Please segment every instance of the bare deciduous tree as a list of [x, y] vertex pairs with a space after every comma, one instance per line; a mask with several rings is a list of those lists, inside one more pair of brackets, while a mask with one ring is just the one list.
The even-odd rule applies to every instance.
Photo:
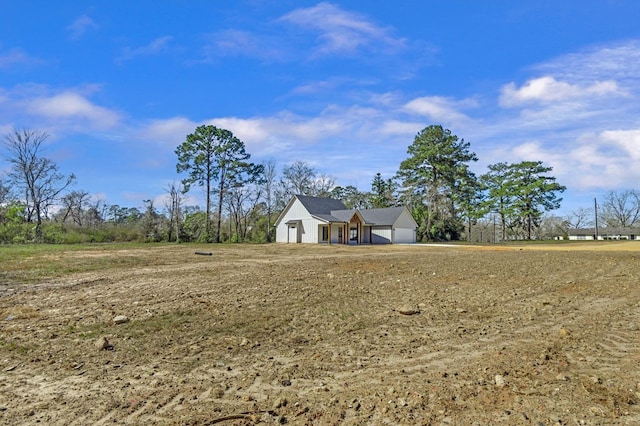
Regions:
[[278, 185], [277, 200], [278, 208], [283, 208], [293, 195], [314, 195], [316, 172], [309, 164], [303, 161], [297, 161], [283, 168], [281, 177]]
[[313, 195], [319, 197], [329, 197], [331, 190], [335, 187], [335, 183], [336, 179], [332, 176], [324, 174], [319, 174], [315, 180], [314, 185]]
[[640, 222], [640, 192], [633, 190], [625, 190], [621, 192], [611, 191], [606, 194], [601, 205], [602, 209], [600, 215], [604, 224], [608, 227], [630, 227], [637, 226]]
[[168, 198], [165, 206], [167, 210], [169, 218], [169, 233], [168, 238], [170, 242], [174, 237], [176, 242], [180, 242], [180, 229], [182, 210], [182, 206], [184, 199], [182, 184], [177, 184], [174, 182], [167, 187]]
[[84, 222], [85, 214], [89, 204], [89, 193], [85, 191], [80, 190], [78, 191], [72, 191], [61, 198], [62, 208], [62, 222], [64, 223], [69, 219], [78, 226], [83, 226]]
[[[230, 233], [230, 239], [235, 233], [235, 241], [240, 242], [245, 241], [247, 236], [249, 215], [255, 210], [262, 196], [262, 185], [261, 183], [253, 185], [239, 185], [229, 189], [225, 197], [229, 209]], [[234, 229], [230, 229], [233, 224]]]
[[331, 191], [335, 186], [335, 177], [324, 174], [318, 174], [314, 168], [304, 161], [297, 161], [282, 169], [282, 175], [278, 184], [277, 199], [277, 204], [279, 208], [283, 208], [293, 195], [302, 195], [322, 197], [330, 197]]
[[10, 188], [7, 184], [6, 186], [0, 179], [0, 205], [4, 203], [9, 199], [11, 192]]
[[276, 169], [276, 163], [272, 159], [263, 164], [264, 168], [264, 181], [262, 187], [263, 197], [264, 197], [267, 216], [267, 233], [266, 238], [268, 243], [272, 241], [271, 222], [272, 218], [271, 218], [275, 203], [274, 197], [275, 199]]
[[35, 236], [37, 241], [42, 241], [42, 219], [64, 190], [74, 182], [75, 178], [73, 174], [66, 176], [60, 172], [57, 165], [51, 160], [42, 156], [42, 144], [48, 137], [47, 133], [29, 129], [17, 130], [5, 137], [4, 144], [8, 151], [7, 159], [11, 166], [9, 174], [10, 181], [24, 194], [24, 201], [27, 207], [27, 222], [36, 222]]
[[593, 209], [580, 208], [569, 213], [565, 219], [565, 221], [570, 228], [574, 229], [578, 229], [590, 226], [593, 226], [593, 219], [594, 213]]

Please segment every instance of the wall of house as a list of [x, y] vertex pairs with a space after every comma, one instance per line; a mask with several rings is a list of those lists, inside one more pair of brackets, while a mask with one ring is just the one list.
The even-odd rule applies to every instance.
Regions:
[[395, 243], [410, 244], [416, 242], [416, 224], [410, 213], [407, 209], [404, 209], [402, 213], [398, 218], [394, 224], [393, 229], [392, 242]]
[[580, 235], [582, 236], [574, 235], [570, 235], [569, 238], [569, 240], [594, 240], [594, 236], [592, 235]]
[[330, 238], [331, 240], [331, 244], [338, 244], [339, 242], [339, 229], [342, 229], [342, 242], [344, 243], [348, 237], [348, 230], [345, 230], [342, 224], [332, 224], [331, 229], [331, 234]]
[[315, 219], [311, 218], [306, 218], [302, 220], [302, 243], [317, 243], [319, 240], [319, 234], [318, 236], [319, 229], [319, 225], [318, 227], [319, 222]]
[[[302, 204], [296, 199], [289, 209], [284, 215], [276, 228], [276, 242], [281, 242], [285, 243], [290, 242], [295, 243], [295, 241], [288, 241], [289, 233], [289, 226], [285, 223], [291, 220], [296, 220], [304, 218], [310, 216]], [[305, 223], [303, 222], [301, 229], [298, 230], [301, 234], [302, 237], [304, 237], [306, 229], [305, 228]]]
[[283, 220], [276, 228], [276, 242], [282, 242], [286, 243], [288, 239], [288, 227]]
[[404, 209], [402, 213], [398, 218], [392, 227], [397, 228], [403, 228], [414, 229], [417, 225], [412, 217], [410, 213], [407, 209]]

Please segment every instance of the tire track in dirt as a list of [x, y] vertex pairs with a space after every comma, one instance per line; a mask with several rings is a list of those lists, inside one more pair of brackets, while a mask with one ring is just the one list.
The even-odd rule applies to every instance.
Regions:
[[[2, 333], [34, 344], [34, 350], [24, 359], [15, 352], [2, 352], [13, 364], [24, 365], [36, 380], [28, 381], [27, 370], [0, 371], [1, 381], [14, 384], [0, 387], [0, 397], [10, 401], [0, 420], [55, 424], [157, 424], [204, 423], [245, 412], [256, 413], [254, 418], [234, 419], [235, 424], [277, 423], [284, 419], [293, 424], [552, 424], [556, 423], [625, 424], [638, 417], [637, 405], [627, 403], [637, 380], [639, 334], [629, 326], [640, 319], [634, 259], [607, 255], [607, 267], [589, 268], [590, 262], [604, 266], [603, 257], [569, 257], [571, 263], [538, 253], [494, 252], [480, 256], [472, 250], [419, 248], [382, 250], [363, 248], [348, 251], [280, 249], [267, 247], [277, 253], [263, 254], [254, 262], [237, 249], [229, 258], [94, 274], [95, 286], [84, 273], [87, 285], [53, 286], [11, 296], [11, 302], [33, 309], [26, 316], [3, 324]], [[112, 336], [116, 351], [95, 351], [92, 338], [74, 332], [73, 327], [84, 333], [98, 327]], [[153, 328], [154, 322], [185, 312], [191, 315], [176, 316], [175, 329]], [[396, 309], [407, 303], [420, 305], [420, 315], [401, 316]], [[108, 326], [115, 312], [130, 315], [130, 325]]]

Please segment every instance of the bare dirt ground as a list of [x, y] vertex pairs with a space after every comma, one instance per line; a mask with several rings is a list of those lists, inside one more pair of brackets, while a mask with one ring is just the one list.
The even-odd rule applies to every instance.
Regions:
[[[54, 260], [60, 267], [49, 276], [22, 284], [20, 272], [0, 274], [0, 423], [65, 425], [144, 424], [299, 424], [488, 425], [633, 425], [640, 424], [640, 242], [496, 247], [236, 245], [230, 246], [162, 246], [61, 250], [37, 253], [23, 261], [31, 267]], [[214, 252], [212, 256], [195, 256], [196, 249]], [[130, 320], [117, 325], [113, 319], [124, 314]]]

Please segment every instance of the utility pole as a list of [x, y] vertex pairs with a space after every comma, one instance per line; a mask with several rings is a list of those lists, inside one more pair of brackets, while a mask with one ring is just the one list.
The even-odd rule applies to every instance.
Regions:
[[595, 238], [596, 242], [599, 238], [598, 223], [598, 211], [597, 198], [594, 198], [594, 203], [595, 223]]

